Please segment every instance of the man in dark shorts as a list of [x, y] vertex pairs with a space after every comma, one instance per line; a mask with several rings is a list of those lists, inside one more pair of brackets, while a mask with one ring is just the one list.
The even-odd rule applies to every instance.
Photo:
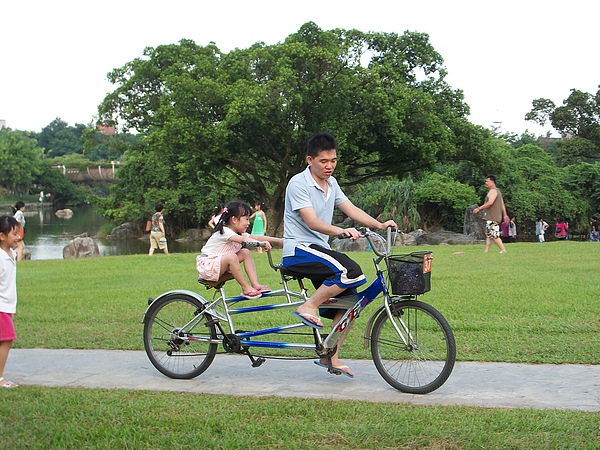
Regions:
[[500, 223], [504, 220], [509, 223], [510, 220], [507, 214], [501, 191], [496, 186], [496, 181], [495, 176], [491, 175], [486, 178], [485, 184], [489, 191], [485, 199], [484, 204], [474, 209], [472, 213], [476, 214], [485, 209], [486, 229], [486, 244], [484, 252], [488, 253], [493, 241], [500, 249], [500, 253], [507, 253], [501, 238]]
[[[283, 266], [312, 280], [317, 289], [305, 303], [299, 307], [295, 313], [304, 324], [321, 329], [323, 325], [318, 315], [319, 306], [327, 300], [340, 294], [347, 289], [355, 288], [365, 283], [366, 279], [359, 265], [344, 254], [331, 250], [328, 237], [343, 234], [356, 240], [361, 235], [355, 228], [342, 228], [331, 224], [334, 210], [336, 206], [350, 218], [368, 227], [382, 229], [397, 226], [393, 220], [381, 223], [353, 204], [345, 195], [332, 175], [337, 163], [337, 145], [332, 135], [328, 133], [315, 134], [309, 141], [307, 148], [307, 169], [291, 178], [287, 187], [285, 203], [284, 226]], [[353, 372], [338, 359], [338, 353], [344, 338], [339, 341], [336, 353], [331, 358], [332, 367], [352, 378]], [[333, 318], [335, 326], [344, 314], [344, 310], [337, 310]], [[316, 364], [326, 365], [325, 358]]]

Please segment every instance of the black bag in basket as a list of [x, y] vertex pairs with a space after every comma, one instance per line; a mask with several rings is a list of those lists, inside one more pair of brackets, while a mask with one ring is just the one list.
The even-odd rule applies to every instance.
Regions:
[[403, 255], [396, 257], [390, 257], [388, 261], [388, 266], [392, 295], [417, 295], [422, 294], [430, 290], [431, 252], [415, 252], [409, 255]]

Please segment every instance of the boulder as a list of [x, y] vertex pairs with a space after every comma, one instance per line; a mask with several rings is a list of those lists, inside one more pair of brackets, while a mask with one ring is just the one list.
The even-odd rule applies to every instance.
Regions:
[[394, 243], [395, 246], [416, 246], [417, 244], [417, 236], [416, 236], [411, 233], [405, 234], [406, 233], [402, 233], [400, 234], [399, 234]]
[[95, 257], [100, 257], [99, 247], [92, 237], [76, 237], [66, 245], [63, 249], [63, 259], [73, 259]]
[[462, 234], [449, 231], [439, 231], [437, 232], [422, 234], [416, 238], [418, 245], [454, 245], [475, 244], [480, 242], [472, 236]]
[[193, 241], [199, 241], [204, 242], [208, 240], [212, 234], [213, 230], [208, 228], [203, 228], [201, 229], [195, 228], [187, 230], [187, 234], [190, 240]]
[[130, 222], [126, 222], [112, 229], [109, 235], [106, 236], [107, 239], [112, 240], [124, 240], [135, 239], [140, 236], [140, 230], [135, 224]]
[[73, 211], [70, 209], [63, 209], [61, 210], [57, 210], [55, 213], [56, 216], [60, 218], [65, 218], [67, 219], [72, 217], [73, 215]]
[[466, 208], [464, 221], [463, 230], [464, 235], [471, 236], [475, 240], [486, 240], [485, 231], [485, 219], [482, 212], [479, 212], [477, 215], [473, 214], [473, 210], [479, 206], [477, 205], [472, 205]]
[[367, 251], [368, 245], [368, 241], [365, 239], [359, 239], [355, 240], [349, 239], [341, 239], [335, 238], [331, 243], [331, 247], [335, 250], [343, 253], [360, 251], [363, 252]]

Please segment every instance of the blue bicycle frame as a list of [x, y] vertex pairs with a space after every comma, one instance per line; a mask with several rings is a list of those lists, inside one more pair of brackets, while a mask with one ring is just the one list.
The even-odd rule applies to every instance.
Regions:
[[[328, 372], [340, 375], [342, 371], [332, 365], [332, 358], [340, 341], [353, 323], [370, 303], [383, 293], [383, 301], [368, 321], [364, 334], [365, 348], [369, 346], [377, 370], [388, 383], [400, 391], [423, 394], [439, 388], [451, 373], [456, 355], [455, 341], [451, 328], [443, 316], [432, 306], [417, 300], [417, 296], [429, 290], [429, 286], [422, 288], [408, 281], [397, 280], [398, 274], [414, 276], [414, 271], [403, 272], [396, 263], [406, 261], [400, 257], [414, 256], [421, 263], [423, 275], [430, 272], [430, 252], [414, 252], [409, 255], [389, 256], [391, 247], [391, 231], [388, 231], [387, 249], [376, 249], [375, 242], [381, 244], [387, 241], [381, 236], [366, 230], [365, 234], [376, 256], [373, 260], [376, 270], [375, 280], [361, 292], [327, 300], [320, 308], [345, 310], [342, 316], [329, 334], [322, 335], [319, 330], [301, 322], [267, 328], [241, 331], [234, 326], [233, 316], [299, 307], [309, 298], [302, 278], [279, 265], [274, 265], [269, 251], [268, 256], [271, 267], [280, 271], [283, 288], [263, 293], [260, 306], [241, 306], [242, 302], [249, 300], [243, 296], [227, 297], [224, 288], [227, 278], [214, 283], [201, 281], [205, 285], [216, 289], [215, 299], [210, 301], [190, 290], [173, 290], [151, 299], [144, 315], [144, 346], [153, 365], [164, 374], [172, 378], [192, 378], [204, 372], [213, 361], [220, 343], [226, 352], [246, 354], [250, 359], [254, 368], [260, 366], [267, 357], [252, 355], [249, 349], [258, 348], [312, 350], [322, 359], [328, 359]], [[282, 334], [292, 334], [296, 342], [281, 341]], [[300, 290], [292, 290], [287, 283], [295, 279]], [[279, 335], [280, 340], [260, 340], [269, 335]], [[385, 272], [391, 280], [389, 289], [384, 276]], [[387, 265], [385, 271], [379, 267], [382, 261]], [[315, 338], [313, 343], [306, 342], [309, 336]], [[307, 327], [311, 333], [302, 333]]]
[[[263, 341], [253, 339], [262, 336], [284, 333], [306, 327], [304, 323], [299, 323], [249, 331], [236, 332], [232, 316], [250, 313], [256, 313], [285, 308], [296, 308], [308, 299], [307, 290], [304, 286], [302, 278], [285, 274], [285, 269], [279, 264], [273, 264], [271, 253], [267, 252], [271, 267], [282, 272], [282, 279], [283, 289], [276, 290], [263, 293], [261, 299], [286, 297], [286, 302], [244, 307], [230, 307], [247, 300], [244, 296], [227, 297], [224, 287], [225, 282], [207, 284], [207, 286], [216, 288], [220, 295], [216, 300], [210, 302], [194, 292], [190, 291], [176, 290], [167, 292], [158, 297], [154, 301], [177, 294], [183, 294], [191, 296], [199, 300], [204, 306], [202, 313], [210, 315], [219, 323], [225, 322], [231, 334], [237, 336], [244, 347], [281, 348], [292, 348], [306, 350], [316, 350], [318, 354], [326, 354], [328, 350], [334, 348], [344, 332], [360, 315], [364, 308], [372, 302], [382, 293], [387, 297], [389, 294], [383, 273], [379, 265], [384, 256], [379, 256], [373, 259], [376, 269], [376, 278], [367, 288], [360, 292], [346, 296], [329, 299], [320, 306], [324, 308], [347, 310], [333, 330], [323, 339], [319, 330], [313, 329], [315, 343], [310, 344], [275, 341]], [[223, 339], [214, 339], [206, 336], [189, 334], [188, 339], [213, 343], [222, 343]], [[195, 328], [195, 321], [199, 322], [201, 318], [195, 318], [180, 328], [190, 331]], [[288, 284], [291, 279], [295, 279], [299, 285], [299, 292], [290, 289]], [[367, 328], [367, 333], [373, 321], [372, 317]], [[376, 313], [383, 309], [379, 308]]]

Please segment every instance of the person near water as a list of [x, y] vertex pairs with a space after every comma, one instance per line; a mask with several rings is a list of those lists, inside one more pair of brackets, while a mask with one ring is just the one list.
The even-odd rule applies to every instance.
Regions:
[[[250, 217], [250, 220], [254, 220], [252, 227], [251, 234], [255, 236], [263, 236], [267, 234], [267, 220], [266, 215], [267, 207], [263, 201], [257, 200], [254, 207], [255, 211]], [[260, 254], [262, 252], [262, 248], [257, 246], [257, 250]]]

